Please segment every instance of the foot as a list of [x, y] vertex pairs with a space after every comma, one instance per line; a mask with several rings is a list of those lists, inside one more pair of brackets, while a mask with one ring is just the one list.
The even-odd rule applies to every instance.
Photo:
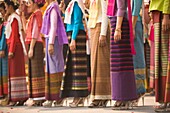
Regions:
[[7, 104], [8, 107], [13, 106], [15, 106], [17, 102], [9, 102], [8, 106]]
[[133, 101], [124, 101], [122, 105], [121, 103], [120, 110], [129, 110], [133, 109], [132, 102]]
[[37, 100], [29, 99], [23, 104], [29, 107], [34, 106], [42, 106], [43, 100]]
[[93, 100], [93, 102], [87, 107], [92, 108], [98, 108], [100, 105], [100, 100]]
[[116, 101], [113, 107], [112, 106], [112, 110], [120, 110], [122, 106], [123, 108], [125, 105], [125, 103], [121, 101]]
[[8, 97], [5, 97], [5, 98], [1, 100], [0, 105], [3, 106], [7, 106], [9, 102], [9, 101]]
[[101, 100], [100, 103], [99, 107], [106, 107], [109, 100]]
[[44, 108], [45, 107], [52, 107], [52, 105], [53, 101], [47, 100], [42, 104]]
[[62, 107], [65, 99], [59, 99], [61, 100], [54, 101], [52, 105], [54, 107]]
[[166, 111], [166, 106], [168, 105], [164, 103], [156, 106], [154, 106], [156, 112], [161, 112]]
[[73, 99], [75, 100], [71, 103], [69, 103], [69, 106], [72, 108], [79, 107], [83, 107], [84, 105], [84, 98], [76, 98], [78, 99]]

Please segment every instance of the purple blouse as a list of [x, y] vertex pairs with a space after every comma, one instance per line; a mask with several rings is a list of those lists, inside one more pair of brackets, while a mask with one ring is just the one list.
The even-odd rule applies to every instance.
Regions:
[[127, 0], [116, 0], [117, 7], [116, 7], [115, 11], [117, 11], [116, 14], [116, 16], [122, 16], [120, 17], [124, 16], [122, 17], [127, 17]]

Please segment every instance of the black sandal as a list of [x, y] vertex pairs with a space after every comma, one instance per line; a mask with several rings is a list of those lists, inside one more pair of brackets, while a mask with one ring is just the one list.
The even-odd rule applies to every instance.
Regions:
[[100, 107], [100, 102], [102, 101], [98, 100], [93, 100], [93, 102], [87, 107], [90, 108], [96, 108]]
[[99, 107], [104, 107], [102, 108], [106, 107], [109, 100], [101, 100], [100, 103]]

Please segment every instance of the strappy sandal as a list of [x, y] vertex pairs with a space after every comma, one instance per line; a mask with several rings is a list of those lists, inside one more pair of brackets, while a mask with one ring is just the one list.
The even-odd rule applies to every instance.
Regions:
[[166, 111], [166, 104], [160, 104], [162, 105], [154, 106], [155, 110], [155, 112], [162, 112]]
[[42, 105], [44, 106], [42, 107], [52, 107], [52, 105], [53, 101], [46, 100]]
[[133, 109], [132, 101], [125, 101], [123, 106], [121, 106], [120, 110], [129, 110]]
[[68, 105], [71, 107], [72, 108], [79, 107], [83, 107], [84, 105], [84, 98], [79, 98], [75, 103], [74, 101]]
[[6, 106], [8, 107], [15, 106], [17, 102], [8, 102], [10, 103]]
[[87, 107], [90, 108], [96, 108], [100, 107], [100, 102], [102, 101], [98, 100], [93, 100], [93, 102]]
[[112, 110], [118, 110], [122, 107], [120, 106], [123, 106], [123, 102], [121, 101], [116, 101], [113, 107], [112, 106]]
[[28, 101], [24, 104], [29, 107], [34, 106], [34, 107], [41, 106], [42, 106], [43, 100], [35, 100], [37, 101], [33, 100], [28, 100], [30, 101], [26, 100]]
[[102, 108], [106, 107], [109, 100], [101, 100], [100, 103], [99, 107], [103, 107]]
[[53, 101], [52, 107], [62, 107], [65, 99], [59, 99], [61, 100]]
[[9, 100], [7, 96], [6, 98], [2, 99], [0, 103], [1, 106], [7, 106], [9, 102]]

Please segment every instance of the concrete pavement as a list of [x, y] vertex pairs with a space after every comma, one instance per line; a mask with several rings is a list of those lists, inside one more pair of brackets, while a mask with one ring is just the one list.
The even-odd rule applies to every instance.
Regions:
[[[29, 107], [25, 106], [11, 107], [0, 107], [0, 113], [155, 113], [153, 107], [156, 103], [155, 104], [155, 100], [153, 96], [145, 96], [145, 103], [144, 107], [142, 104], [142, 100], [139, 101], [139, 107], [136, 107], [132, 110], [112, 110], [111, 107], [114, 103], [114, 101], [110, 103], [110, 101], [108, 104], [106, 108], [89, 108], [87, 107], [88, 103], [86, 100], [85, 107], [74, 108], [70, 108], [67, 103], [72, 102], [71, 101], [71, 99], [68, 99], [66, 104], [66, 102], [65, 101], [64, 106], [65, 107], [54, 107], [50, 108], [38, 107]], [[66, 105], [67, 104], [67, 107]]]

